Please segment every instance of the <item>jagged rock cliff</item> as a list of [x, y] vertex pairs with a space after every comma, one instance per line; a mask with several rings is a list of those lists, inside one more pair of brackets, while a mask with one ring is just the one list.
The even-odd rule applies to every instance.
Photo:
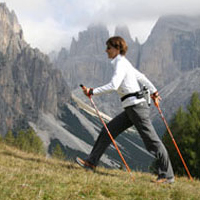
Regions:
[[[139, 68], [142, 71], [149, 77], [158, 88], [163, 100], [161, 102], [161, 107], [168, 122], [181, 105], [185, 109], [187, 104], [188, 104], [193, 92], [200, 92], [200, 80], [199, 76], [200, 70], [200, 17], [174, 16], [166, 16], [160, 18], [153, 29], [148, 39], [142, 47], [141, 52], [141, 56]], [[163, 133], [164, 128], [163, 124], [158, 113], [155, 109], [152, 113], [152, 118], [158, 129]]]
[[183, 73], [200, 67], [200, 17], [173, 16], [166, 16], [160, 18], [153, 29], [148, 39], [142, 47], [140, 63], [139, 68], [151, 78], [159, 89], [168, 84], [172, 81], [177, 77]]
[[85, 56], [91, 55], [89, 56], [98, 55], [102, 55], [105, 50], [105, 43], [108, 38], [108, 31], [106, 27], [104, 25], [100, 24], [98, 25], [91, 25], [84, 31], [79, 33], [78, 40], [77, 42], [74, 38], [72, 41], [70, 49], [70, 56], [78, 56], [87, 55]]
[[69, 101], [70, 97], [70, 93], [67, 85], [62, 76], [60, 71], [52, 69], [52, 65], [49, 61], [48, 57], [42, 53], [37, 49], [33, 49], [23, 40], [23, 31], [13, 10], [11, 13], [3, 2], [0, 5], [0, 114], [0, 133], [4, 135], [6, 134], [7, 130], [19, 125], [19, 120], [36, 121], [40, 111], [51, 113], [55, 115], [58, 113], [58, 108], [65, 102]]
[[108, 38], [108, 31], [106, 27], [102, 25], [97, 25], [99, 26], [92, 25], [85, 31], [79, 33], [79, 36], [77, 41], [73, 38], [69, 52], [69, 56], [66, 56], [65, 60], [62, 65], [61, 69], [62, 68], [65, 74], [66, 79], [73, 90], [78, 87], [80, 83], [82, 83], [90, 85], [94, 85], [101, 84], [108, 80], [111, 73], [111, 68], [109, 67], [109, 63], [106, 58], [105, 47], [105, 43]]
[[126, 42], [128, 46], [128, 51], [126, 55], [126, 56], [133, 65], [133, 66], [137, 68], [139, 67], [140, 53], [141, 49], [141, 45], [136, 37], [135, 42], [132, 38], [130, 34], [130, 32], [127, 26], [117, 26], [115, 30], [115, 31], [114, 35], [116, 36], [120, 36], [125, 39]]

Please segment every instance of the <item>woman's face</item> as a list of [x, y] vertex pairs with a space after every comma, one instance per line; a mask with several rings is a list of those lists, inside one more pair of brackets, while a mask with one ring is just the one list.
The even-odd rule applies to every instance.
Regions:
[[109, 45], [108, 45], [106, 50], [108, 57], [108, 58], [113, 59], [120, 53], [120, 50], [117, 49]]

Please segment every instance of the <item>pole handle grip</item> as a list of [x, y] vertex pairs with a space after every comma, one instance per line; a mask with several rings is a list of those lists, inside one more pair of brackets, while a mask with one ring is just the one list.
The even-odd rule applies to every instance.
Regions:
[[85, 95], [89, 97], [87, 98], [91, 98], [91, 94], [87, 93], [85, 89], [87, 89], [86, 86], [85, 86], [82, 84], [80, 84], [80, 86], [82, 89]]
[[82, 84], [80, 84], [80, 88], [81, 86], [82, 90], [85, 86]]
[[84, 90], [86, 87], [82, 84], [80, 84], [80, 87]]

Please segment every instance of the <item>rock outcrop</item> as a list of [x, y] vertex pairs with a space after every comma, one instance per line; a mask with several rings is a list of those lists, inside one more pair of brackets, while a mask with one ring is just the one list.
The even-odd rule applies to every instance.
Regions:
[[36, 121], [40, 111], [54, 114], [56, 116], [59, 111], [59, 106], [61, 106], [70, 99], [70, 92], [65, 80], [64, 80], [60, 71], [53, 69], [48, 57], [42, 53], [37, 49], [33, 49], [24, 41], [22, 28], [21, 27], [14, 12], [10, 12], [4, 3], [0, 3], [0, 8], [0, 114], [0, 123], [1, 121], [0, 131], [2, 135], [6, 134], [7, 130], [19, 125], [20, 121], [27, 120]]
[[[107, 56], [105, 52], [105, 45], [107, 38], [108, 40], [109, 35], [108, 31], [106, 27], [102, 25], [91, 25], [86, 31], [80, 32], [77, 41], [73, 38], [70, 48], [68, 57], [67, 55], [64, 61], [63, 58], [63, 62], [60, 67], [63, 71], [66, 79], [70, 87], [70, 88], [74, 89], [78, 87], [80, 83], [96, 86], [96, 85], [105, 83], [109, 78], [112, 70], [108, 61]], [[57, 65], [59, 61], [58, 59]]]
[[168, 84], [183, 73], [200, 67], [200, 17], [173, 16], [166, 16], [160, 18], [153, 29], [148, 39], [142, 47], [139, 69], [149, 76], [154, 82], [158, 88], [162, 88]]
[[128, 50], [126, 56], [131, 63], [132, 63], [134, 67], [138, 68], [139, 66], [140, 56], [141, 46], [137, 38], [136, 37], [135, 42], [132, 38], [130, 34], [130, 32], [127, 26], [117, 26], [115, 30], [114, 36], [120, 36], [125, 39], [126, 42], [128, 46]]

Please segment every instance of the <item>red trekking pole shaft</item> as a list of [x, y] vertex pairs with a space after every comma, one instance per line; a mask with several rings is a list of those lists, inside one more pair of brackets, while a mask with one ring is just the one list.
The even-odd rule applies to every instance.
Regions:
[[157, 108], [160, 114], [162, 119], [164, 122], [168, 132], [171, 138], [178, 153], [182, 162], [187, 173], [190, 180], [194, 180], [193, 179], [185, 162], [180, 151], [176, 142], [170, 129], [161, 110], [159, 106], [159, 104], [155, 104], [155, 105]]
[[[88, 95], [88, 97], [90, 100], [90, 101], [94, 108], [98, 116], [106, 130], [111, 140], [117, 151], [123, 162], [126, 167], [126, 168], [130, 175], [133, 180], [134, 180], [134, 178], [129, 167], [124, 158], [117, 145], [107, 126], [103, 119], [102, 118], [92, 98], [91, 99], [91, 95]], [[83, 85], [79, 85], [83, 88], [81, 89], [84, 89], [84, 86]]]

